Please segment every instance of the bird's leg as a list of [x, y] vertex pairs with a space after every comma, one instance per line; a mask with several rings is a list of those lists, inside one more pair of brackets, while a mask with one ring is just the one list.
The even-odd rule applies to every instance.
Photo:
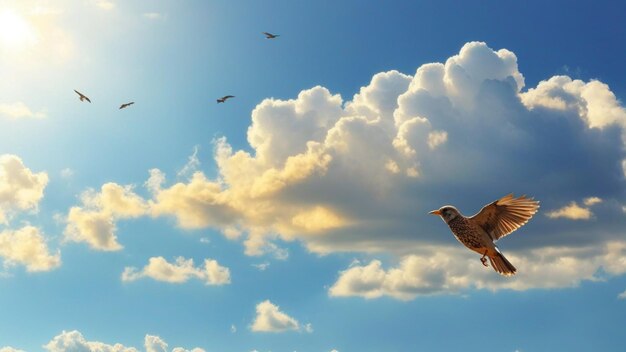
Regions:
[[486, 263], [487, 259], [486, 261], [485, 255], [486, 256], [488, 251], [486, 249], [485, 252], [481, 258], [480, 259], [482, 263], [485, 267], [489, 267], [488, 266]]

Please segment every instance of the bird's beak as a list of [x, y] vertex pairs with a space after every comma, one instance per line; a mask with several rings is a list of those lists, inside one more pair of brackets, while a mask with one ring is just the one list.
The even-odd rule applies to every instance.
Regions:
[[434, 215], [436, 215], [441, 216], [441, 212], [438, 210], [434, 210], [430, 212], [429, 213], [429, 214]]

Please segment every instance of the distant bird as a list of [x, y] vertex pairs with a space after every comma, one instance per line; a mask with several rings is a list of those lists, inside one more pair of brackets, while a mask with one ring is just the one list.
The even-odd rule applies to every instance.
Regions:
[[440, 216], [447, 224], [456, 238], [468, 248], [482, 255], [480, 259], [483, 265], [487, 266], [485, 256], [489, 257], [490, 262], [495, 271], [506, 276], [515, 275], [516, 269], [502, 254], [494, 242], [526, 224], [539, 208], [539, 202], [524, 196], [515, 199], [512, 193], [483, 207], [480, 212], [471, 217], [465, 217], [453, 206], [444, 206], [437, 210], [432, 211], [428, 214]]
[[223, 103], [228, 99], [236, 97], [232, 95], [227, 95], [221, 98], [217, 99], [217, 103]]
[[266, 39], [274, 39], [280, 36], [281, 35], [277, 35], [266, 32], [262, 32], [266, 37]]
[[85, 100], [89, 102], [90, 104], [91, 102], [91, 101], [88, 97], [81, 93], [76, 90], [74, 90], [79, 96], [80, 101], [85, 101]]
[[134, 104], [134, 102], [128, 102], [130, 103], [125, 103], [120, 106], [119, 109], [123, 109], [130, 106]]

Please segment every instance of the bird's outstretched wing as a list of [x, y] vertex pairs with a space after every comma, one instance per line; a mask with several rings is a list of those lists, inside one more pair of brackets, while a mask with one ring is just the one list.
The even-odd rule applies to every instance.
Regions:
[[509, 194], [483, 207], [480, 212], [470, 218], [472, 220], [484, 229], [491, 237], [494, 241], [511, 233], [528, 222], [532, 216], [536, 213], [539, 207], [539, 202], [525, 196], [515, 198], [513, 194]]
[[134, 102], [128, 102], [130, 103], [125, 103], [120, 106], [119, 109], [123, 109], [127, 107], [129, 107], [129, 106], [134, 104]]
[[86, 100], [90, 103], [91, 103], [91, 100], [86, 96], [78, 91], [74, 89], [74, 90], [79, 96], [81, 101]]

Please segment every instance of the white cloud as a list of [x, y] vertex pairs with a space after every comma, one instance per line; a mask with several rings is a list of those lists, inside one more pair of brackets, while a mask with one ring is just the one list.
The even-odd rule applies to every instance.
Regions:
[[236, 333], [237, 331], [237, 329], [235, 325], [233, 324], [232, 323], [230, 329], [231, 333]]
[[60, 173], [61, 178], [66, 179], [70, 179], [74, 174], [74, 170], [73, 170], [70, 168], [65, 168], [61, 170]]
[[[377, 74], [349, 100], [320, 86], [305, 90], [290, 100], [265, 99], [253, 109], [247, 136], [250, 149], [235, 150], [224, 137], [215, 141], [214, 157], [219, 174], [213, 178], [197, 170], [187, 181], [167, 183], [163, 172], [154, 168], [146, 185], [150, 191], [149, 214], [154, 217], [172, 217], [182, 229], [215, 228], [233, 240], [242, 240], [247, 255], [286, 254], [278, 245], [283, 241], [301, 241], [310, 251], [323, 254], [341, 251], [395, 254], [397, 259], [410, 254], [426, 261], [438, 254], [422, 248], [437, 248], [464, 258], [464, 248], [450, 241], [449, 229], [426, 213], [445, 204], [452, 204], [468, 214], [507, 193], [526, 193], [541, 201], [545, 209], [555, 209], [569, 203], [576, 206], [559, 216], [577, 212], [579, 218], [596, 216], [599, 221], [557, 222], [538, 216], [522, 229], [524, 240], [502, 248], [512, 255], [523, 259], [535, 251], [560, 246], [573, 253], [591, 245], [601, 248], [621, 238], [626, 219], [611, 212], [592, 214], [588, 204], [570, 203], [572, 199], [583, 199], [592, 194], [606, 204], [626, 204], [623, 176], [625, 109], [606, 85], [596, 81], [582, 82], [560, 75], [524, 92], [524, 78], [518, 67], [516, 55], [506, 49], [494, 50], [480, 42], [464, 44], [459, 53], [442, 62], [421, 65], [412, 77], [394, 70]], [[536, 261], [550, 266], [551, 257], [536, 257]], [[456, 286], [445, 286], [435, 292], [459, 291]], [[532, 283], [542, 288], [550, 284], [539, 280]], [[588, 263], [581, 272], [598, 267]], [[567, 285], [572, 281], [557, 281]]]
[[87, 341], [79, 331], [75, 330], [71, 331], [64, 331], [60, 334], [56, 336], [47, 344], [43, 346], [46, 349], [51, 352], [139, 352], [136, 348], [124, 346], [118, 343], [113, 345], [95, 341]]
[[602, 199], [598, 197], [588, 197], [583, 200], [584, 205], [589, 207], [602, 202]]
[[[60, 334], [56, 336], [47, 344], [42, 347], [51, 352], [139, 352], [139, 350], [133, 347], [127, 347], [119, 343], [111, 344], [95, 341], [89, 341], [77, 330], [71, 331], [64, 331]], [[146, 334], [144, 344], [146, 352], [168, 352], [168, 345], [163, 339], [158, 336]], [[205, 352], [205, 350], [197, 347], [190, 350], [185, 349], [181, 347], [175, 347], [170, 352]]]
[[117, 241], [115, 221], [118, 219], [135, 218], [147, 213], [148, 207], [143, 199], [134, 193], [131, 186], [123, 186], [113, 183], [107, 183], [101, 187], [100, 193], [93, 190], [88, 190], [81, 195], [82, 206], [75, 206], [70, 209], [66, 219], [67, 223], [64, 233], [66, 241], [85, 242], [93, 249], [108, 251], [120, 250], [122, 246]]
[[177, 174], [178, 178], [188, 178], [194, 174], [197, 170], [200, 165], [200, 162], [197, 156], [199, 148], [199, 146], [195, 145], [192, 155], [189, 156], [187, 163], [183, 167]]
[[589, 220], [594, 214], [587, 208], [581, 207], [575, 202], [571, 202], [570, 204], [559, 209], [545, 213], [550, 218], [565, 218], [573, 220]]
[[46, 112], [42, 111], [35, 112], [25, 104], [22, 102], [14, 102], [16, 103], [4, 104], [0, 104], [0, 116], [5, 117], [11, 119], [29, 119], [27, 118], [36, 119], [41, 119], [46, 117]]
[[8, 346], [4, 347], [0, 347], [0, 352], [24, 352], [26, 351], [22, 350]]
[[183, 283], [194, 278], [204, 282], [207, 285], [224, 285], [230, 283], [230, 271], [227, 267], [220, 266], [217, 260], [205, 259], [204, 263], [204, 267], [194, 267], [193, 259], [186, 259], [182, 257], [177, 257], [174, 263], [170, 263], [162, 257], [151, 257], [149, 263], [143, 269], [139, 270], [133, 267], [126, 267], [122, 275], [122, 281], [129, 282], [137, 280], [141, 278], [148, 277], [158, 281], [162, 281], [172, 283]]
[[620, 299], [626, 299], [626, 291], [623, 292], [618, 295], [619, 300]]
[[251, 327], [252, 331], [259, 332], [283, 332], [291, 330], [296, 331], [300, 330], [300, 326], [297, 320], [280, 311], [278, 306], [273, 304], [268, 299], [256, 305], [256, 311], [257, 315]]
[[268, 262], [265, 262], [257, 264], [253, 264], [251, 265], [260, 271], [264, 271], [267, 270], [267, 269], [270, 265], [270, 263]]
[[12, 214], [18, 211], [37, 211], [39, 202], [44, 197], [44, 190], [48, 182], [48, 175], [44, 172], [34, 173], [24, 165], [21, 159], [17, 156], [8, 154], [0, 155], [0, 223], [7, 224]]
[[608, 243], [600, 248], [590, 247], [573, 249], [562, 246], [554, 247], [546, 247], [529, 251], [521, 255], [517, 254], [507, 253], [507, 257], [519, 270], [516, 276], [506, 279], [494, 274], [491, 269], [483, 267], [476, 256], [463, 248], [427, 248], [423, 250], [426, 255], [406, 255], [396, 267], [385, 269], [379, 260], [373, 260], [367, 265], [353, 265], [344, 271], [340, 272], [337, 280], [328, 291], [330, 296], [339, 297], [357, 296], [369, 299], [387, 296], [402, 300], [410, 300], [420, 295], [429, 295], [447, 293], [458, 293], [471, 288], [495, 291], [504, 289], [523, 290], [534, 288], [574, 287], [584, 280], [597, 281], [602, 280], [600, 269], [611, 275], [620, 275], [626, 273], [626, 241]]
[[5, 267], [19, 264], [25, 266], [28, 272], [50, 271], [60, 266], [61, 262], [60, 253], [52, 254], [49, 249], [45, 239], [38, 228], [31, 226], [25, 226], [16, 230], [7, 229], [0, 232], [0, 258], [3, 259]]

